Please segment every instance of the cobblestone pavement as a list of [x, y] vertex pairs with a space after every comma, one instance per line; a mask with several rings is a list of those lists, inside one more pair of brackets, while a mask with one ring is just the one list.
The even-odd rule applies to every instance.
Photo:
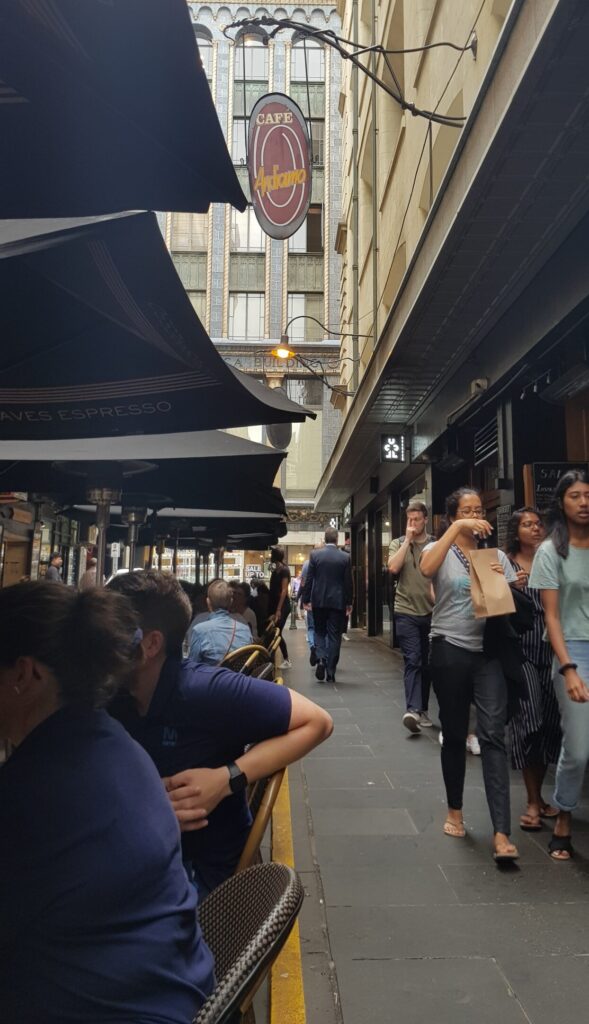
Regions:
[[442, 835], [445, 806], [437, 728], [425, 730], [413, 739], [402, 726], [403, 700], [401, 659], [380, 642], [352, 633], [344, 646], [336, 685], [318, 684], [309, 665], [303, 629], [286, 633], [294, 669], [285, 672], [285, 682], [330, 710], [335, 722], [334, 737], [290, 772], [296, 859], [308, 893], [300, 923], [308, 1024], [380, 1024], [391, 1021], [416, 1024], [431, 1020], [459, 1024], [578, 1024], [588, 1018], [589, 997], [589, 799], [581, 806], [574, 830], [575, 861], [559, 865], [547, 856], [548, 828], [537, 834], [521, 832], [517, 823], [524, 804], [524, 790], [517, 772], [512, 775], [513, 834], [522, 856], [516, 867], [500, 868], [492, 861], [489, 820], [483, 791], [480, 759], [469, 755], [465, 796], [466, 841]]

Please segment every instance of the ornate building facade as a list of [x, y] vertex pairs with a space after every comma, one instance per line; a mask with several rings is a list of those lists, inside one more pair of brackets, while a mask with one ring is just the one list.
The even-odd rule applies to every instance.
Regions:
[[283, 386], [290, 396], [314, 410], [317, 419], [292, 426], [292, 437], [257, 426], [245, 431], [251, 439], [289, 447], [280, 482], [293, 524], [286, 539], [292, 564], [315, 541], [324, 521], [309, 515], [316, 487], [334, 446], [341, 417], [330, 402], [330, 392], [315, 375], [293, 359], [285, 363], [270, 355], [288, 326], [289, 345], [332, 383], [339, 383], [339, 312], [340, 258], [335, 251], [335, 238], [340, 215], [342, 180], [339, 113], [340, 59], [328, 49], [283, 30], [272, 40], [263, 30], [231, 31], [228, 39], [223, 30], [235, 21], [267, 15], [290, 18], [311, 27], [339, 29], [339, 20], [334, 4], [267, 6], [188, 3], [196, 37], [217, 110], [245, 194], [250, 198], [246, 158], [247, 119], [257, 98], [271, 91], [287, 93], [298, 103], [310, 125], [313, 165], [311, 205], [304, 225], [286, 242], [271, 239], [263, 233], [250, 206], [243, 214], [222, 205], [212, 205], [208, 215], [166, 214], [163, 225], [166, 241], [192, 304], [225, 360], [273, 386]]

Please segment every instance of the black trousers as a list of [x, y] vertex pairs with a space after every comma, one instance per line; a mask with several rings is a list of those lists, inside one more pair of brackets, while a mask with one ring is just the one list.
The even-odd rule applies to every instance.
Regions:
[[313, 614], [315, 633], [315, 646], [318, 659], [326, 663], [327, 676], [334, 676], [339, 659], [341, 646], [341, 637], [346, 625], [346, 617], [345, 610], [330, 608], [322, 608], [313, 606]]
[[289, 597], [284, 602], [281, 611], [281, 616], [279, 621], [277, 624], [281, 631], [280, 650], [284, 660], [288, 660], [288, 651], [283, 632], [284, 627], [290, 616], [291, 612], [291, 602]]
[[466, 739], [468, 732], [470, 704], [474, 702], [477, 712], [477, 735], [479, 740], [486, 796], [494, 831], [510, 835], [510, 807], [509, 774], [505, 741], [508, 702], [507, 685], [499, 662], [484, 655], [449, 643], [444, 638], [433, 638], [430, 669], [435, 693], [438, 699], [443, 736], [441, 759], [448, 806], [453, 809], [462, 809], [466, 762]]

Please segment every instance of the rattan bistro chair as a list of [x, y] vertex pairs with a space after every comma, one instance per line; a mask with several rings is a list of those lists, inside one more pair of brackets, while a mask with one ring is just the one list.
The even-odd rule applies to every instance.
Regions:
[[249, 809], [253, 817], [252, 824], [235, 872], [242, 872], [260, 860], [260, 849], [285, 773], [285, 768], [277, 770], [273, 775], [259, 780], [252, 786], [248, 801]]
[[214, 956], [217, 986], [201, 1009], [192, 1024], [228, 1024], [238, 1010], [244, 1012], [284, 944], [294, 924], [301, 907], [304, 895], [302, 884], [294, 869], [272, 862], [254, 866], [226, 880], [205, 899], [198, 910], [204, 937]]
[[274, 681], [274, 663], [269, 659], [266, 663], [260, 663], [251, 670], [250, 675], [262, 679], [270, 681]]
[[269, 654], [264, 646], [257, 644], [250, 644], [236, 649], [228, 654], [220, 663], [221, 667], [227, 668], [247, 675], [252, 674], [251, 670], [259, 664], [267, 664], [269, 660]]
[[266, 648], [269, 648], [276, 636], [278, 629], [273, 618], [268, 620], [268, 621], [260, 639], [260, 643]]

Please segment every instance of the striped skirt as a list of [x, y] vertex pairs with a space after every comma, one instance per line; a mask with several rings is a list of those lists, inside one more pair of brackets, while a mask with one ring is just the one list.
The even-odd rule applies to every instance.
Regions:
[[512, 767], [519, 770], [534, 765], [557, 764], [561, 742], [560, 713], [552, 681], [552, 665], [538, 666], [527, 660], [522, 666], [526, 681], [528, 700], [520, 700], [518, 708], [509, 723], [509, 729]]

